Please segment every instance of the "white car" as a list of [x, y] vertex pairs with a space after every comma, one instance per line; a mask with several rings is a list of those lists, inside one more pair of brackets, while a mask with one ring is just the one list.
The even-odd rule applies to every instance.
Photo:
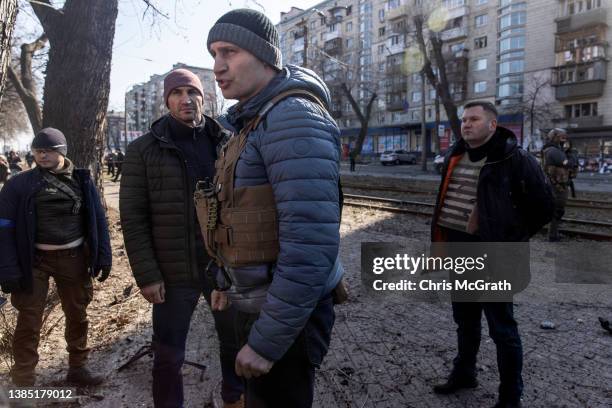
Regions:
[[417, 160], [415, 155], [406, 151], [402, 149], [397, 150], [391, 150], [383, 152], [380, 157], [380, 161], [383, 166], [390, 164], [398, 165], [404, 163], [415, 164]]

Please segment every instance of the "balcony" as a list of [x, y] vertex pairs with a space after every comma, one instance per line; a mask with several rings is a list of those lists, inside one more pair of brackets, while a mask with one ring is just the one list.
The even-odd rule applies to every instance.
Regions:
[[446, 10], [448, 11], [447, 19], [450, 20], [460, 17], [467, 16], [469, 13], [469, 8], [466, 6], [459, 6], [461, 7], [457, 7], [450, 9]]
[[599, 115], [597, 116], [591, 116], [576, 118], [565, 118], [557, 120], [553, 120], [556, 126], [568, 128], [586, 128], [603, 126], [604, 120], [604, 115]]
[[450, 41], [450, 40], [462, 38], [467, 37], [468, 33], [467, 27], [455, 27], [457, 28], [448, 29], [441, 32], [441, 39], [444, 41]]
[[326, 42], [341, 37], [341, 33], [339, 30], [335, 30], [335, 31], [325, 33], [324, 39]]
[[385, 68], [385, 72], [386, 76], [397, 76], [402, 75], [402, 64], [387, 64]]
[[391, 41], [387, 41], [387, 50], [389, 53], [389, 55], [397, 54], [399, 53], [403, 53], [405, 49], [404, 44], [401, 42], [391, 45]]
[[401, 5], [400, 6], [393, 9], [391, 9], [386, 12], [386, 16], [387, 20], [393, 20], [407, 16], [407, 10], [405, 6]]
[[602, 60], [592, 62], [572, 65], [568, 66], [553, 67], [552, 72], [552, 86], [555, 87], [555, 96], [557, 100], [568, 100], [576, 98], [593, 97], [599, 97], [603, 95], [603, 86], [607, 79], [607, 61]]
[[556, 19], [557, 27], [557, 34], [559, 34], [576, 31], [582, 28], [592, 26], [603, 25], [607, 26], [607, 10], [604, 8], [600, 8]]
[[588, 81], [571, 83], [556, 85], [555, 94], [556, 99], [562, 101], [570, 100], [576, 98], [595, 97], [599, 97], [603, 95], [603, 83], [606, 81], [600, 80]]
[[342, 38], [338, 38], [325, 42], [324, 46], [324, 50], [327, 54], [332, 55], [341, 55], [343, 50], [343, 43]]

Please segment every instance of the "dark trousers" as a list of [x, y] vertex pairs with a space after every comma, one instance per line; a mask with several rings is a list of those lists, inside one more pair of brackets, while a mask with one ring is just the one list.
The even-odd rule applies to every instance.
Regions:
[[14, 365], [11, 370], [11, 377], [16, 384], [33, 384], [35, 379], [35, 368], [39, 360], [38, 349], [40, 334], [49, 285], [49, 276], [54, 278], [66, 321], [65, 330], [65, 338], [69, 355], [69, 367], [80, 367], [85, 365], [90, 350], [87, 345], [88, 322], [86, 309], [93, 296], [93, 286], [89, 275], [85, 252], [82, 246], [74, 249], [55, 251], [36, 251], [33, 268], [32, 293], [18, 292], [11, 294], [11, 303], [18, 312], [17, 322], [13, 339], [13, 351]]
[[558, 241], [560, 237], [558, 232], [559, 224], [565, 212], [565, 208], [568, 196], [568, 190], [565, 188], [559, 189], [555, 186], [553, 187], [554, 199], [554, 207], [553, 216], [551, 221], [549, 225], [549, 241]]
[[[210, 304], [211, 287], [203, 277], [200, 285], [181, 287], [166, 287], [165, 302], [153, 305], [153, 336], [154, 356], [153, 379], [153, 395], [155, 407], [183, 407], [183, 391], [182, 366], [184, 362], [186, 342], [192, 315], [202, 292], [208, 304]], [[234, 368], [236, 355], [239, 350], [238, 339], [234, 324], [236, 312], [233, 307], [223, 312], [212, 312], [220, 346], [220, 356], [222, 375], [222, 386], [221, 395], [225, 402], [236, 402], [244, 392], [244, 381], [236, 375]]]
[[[248, 408], [310, 408], [313, 402], [315, 370], [321, 363], [328, 349], [335, 317], [331, 295], [318, 303], [305, 327], [283, 357], [275, 363], [268, 374], [247, 380], [246, 404]], [[253, 322], [257, 319], [257, 315], [240, 314], [239, 321], [242, 328], [241, 333], [243, 341], [245, 342]]]
[[107, 175], [113, 175], [113, 177], [115, 172], [114, 163], [111, 162], [107, 162]]
[[113, 181], [116, 182], [117, 182], [122, 172], [122, 165], [121, 163], [117, 163], [116, 165], [115, 163], [115, 172]]
[[513, 316], [513, 303], [464, 303], [452, 302], [454, 320], [457, 325], [458, 354], [453, 362], [454, 366], [452, 376], [476, 377], [476, 359], [480, 344], [481, 336], [481, 318], [483, 310], [489, 327], [489, 333], [496, 345], [498, 370], [500, 374], [499, 396], [501, 401], [516, 402], [521, 398], [523, 388], [522, 375], [522, 346], [516, 321]]
[[352, 172], [356, 171], [355, 170], [356, 163], [354, 159], [350, 159], [350, 171]]

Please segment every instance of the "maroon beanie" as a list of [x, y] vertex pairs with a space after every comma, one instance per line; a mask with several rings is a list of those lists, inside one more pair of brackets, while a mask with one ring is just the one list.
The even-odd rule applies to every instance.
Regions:
[[204, 96], [201, 81], [195, 74], [188, 70], [184, 69], [177, 69], [172, 71], [165, 77], [164, 82], [164, 101], [167, 107], [167, 100], [170, 93], [173, 89], [184, 86], [188, 86], [193, 88], [197, 90], [204, 99]]

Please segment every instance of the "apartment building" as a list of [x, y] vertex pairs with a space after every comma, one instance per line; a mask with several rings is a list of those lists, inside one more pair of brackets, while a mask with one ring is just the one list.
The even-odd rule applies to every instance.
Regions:
[[160, 117], [168, 112], [163, 97], [163, 86], [164, 78], [173, 70], [181, 68], [188, 69], [199, 77], [202, 83], [204, 94], [204, 113], [213, 116], [218, 114], [217, 101], [214, 74], [212, 69], [191, 66], [181, 63], [173, 64], [172, 70], [165, 73], [151, 76], [147, 82], [135, 85], [125, 94], [125, 110], [127, 113], [127, 119], [125, 124], [128, 136], [128, 142], [148, 131], [152, 123]]
[[328, 0], [305, 11], [295, 7], [282, 15], [278, 26], [285, 63], [305, 66], [320, 74], [329, 86], [332, 96], [332, 113], [342, 130], [342, 141], [346, 149], [358, 133], [360, 125], [342, 88], [343, 83], [353, 85], [353, 95], [363, 107], [374, 91], [378, 95], [372, 113], [363, 154], [376, 154], [394, 147], [416, 151], [421, 151], [421, 110], [424, 103], [429, 150], [434, 150], [436, 133], [440, 135], [440, 151], [453, 142], [447, 120], [434, 89], [428, 84], [422, 85], [420, 51], [415, 40], [414, 13], [424, 14], [429, 29], [438, 33], [443, 42], [443, 52], [451, 95], [458, 106], [472, 100], [488, 100], [496, 104], [500, 112], [499, 123], [513, 130], [523, 144], [535, 149], [541, 147], [541, 135], [553, 126], [567, 126], [577, 140], [599, 140], [598, 145], [606, 146], [605, 138], [612, 139], [612, 96], [606, 79], [609, 68], [605, 55], [610, 38], [608, 23], [610, 19], [609, 0]]

